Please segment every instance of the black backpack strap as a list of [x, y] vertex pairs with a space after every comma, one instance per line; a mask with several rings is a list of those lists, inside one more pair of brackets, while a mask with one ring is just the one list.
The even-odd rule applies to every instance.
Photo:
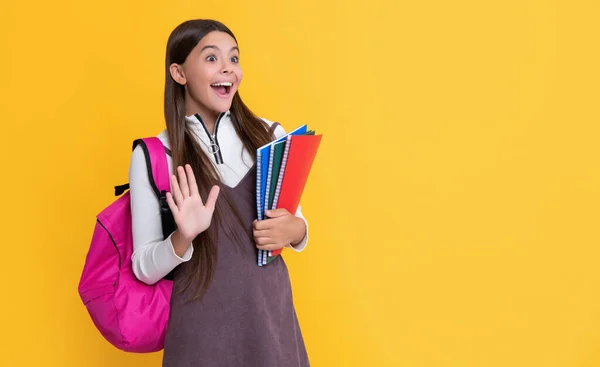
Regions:
[[[148, 177], [151, 185], [159, 201], [163, 239], [165, 239], [175, 231], [177, 227], [173, 216], [166, 199], [166, 190], [159, 191], [159, 190], [155, 181], [152, 169], [153, 165], [155, 159], [163, 159], [163, 157], [152, 157], [150, 152], [146, 144], [143, 139], [138, 139], [133, 142], [133, 150], [139, 145], [142, 147], [146, 159], [146, 163], [148, 171]], [[171, 280], [175, 279], [173, 278], [175, 269], [165, 276], [164, 279]], [[163, 145], [166, 154], [172, 156], [172, 151]], [[164, 164], [168, 167], [167, 162], [163, 161]], [[168, 171], [166, 179], [168, 180]]]
[[[115, 196], [119, 196], [126, 192], [130, 187], [129, 183], [128, 183], [120, 185], [114, 186], [115, 192]], [[149, 157], [147, 153], [147, 150], [143, 150], [146, 155], [146, 160], [148, 169], [150, 170], [149, 175], [151, 182], [153, 182], [153, 179], [151, 173], [151, 169], [149, 165], [148, 166], [149, 158]], [[166, 147], [164, 147], [166, 155], [172, 156], [172, 153], [170, 149]], [[134, 148], [134, 150], [137, 145], [135, 142], [133, 148]]]
[[[167, 238], [176, 228], [176, 225], [166, 199], [166, 190], [159, 191], [158, 187], [155, 181], [152, 169], [154, 161], [154, 159], [161, 159], [164, 157], [152, 157], [150, 152], [146, 144], [143, 139], [136, 139], [133, 143], [132, 149], [134, 149], [139, 145], [144, 152], [148, 174], [149, 181], [159, 201], [162, 226], [163, 238]], [[166, 154], [171, 155], [171, 151], [163, 145]], [[168, 180], [168, 171], [167, 176], [162, 178]], [[167, 165], [166, 161], [163, 161], [164, 165]]]

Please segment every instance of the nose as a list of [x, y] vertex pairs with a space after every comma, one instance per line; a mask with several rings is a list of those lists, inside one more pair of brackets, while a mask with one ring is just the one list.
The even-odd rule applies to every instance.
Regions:
[[222, 62], [221, 72], [224, 74], [229, 74], [233, 72], [233, 70], [232, 63], [226, 60]]

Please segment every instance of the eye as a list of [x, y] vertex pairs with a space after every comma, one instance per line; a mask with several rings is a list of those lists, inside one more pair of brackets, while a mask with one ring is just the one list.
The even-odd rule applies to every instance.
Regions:
[[207, 61], [212, 62], [216, 61], [216, 57], [213, 55], [211, 55], [207, 57], [206, 60]]
[[231, 62], [235, 63], [239, 63], [239, 58], [238, 56], [234, 56], [231, 58]]

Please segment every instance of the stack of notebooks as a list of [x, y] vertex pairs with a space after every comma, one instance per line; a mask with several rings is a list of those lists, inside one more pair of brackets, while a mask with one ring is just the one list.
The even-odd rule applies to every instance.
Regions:
[[[313, 163], [319, 147], [322, 135], [315, 135], [314, 131], [307, 131], [307, 125], [302, 125], [289, 133], [257, 149], [256, 156], [256, 196], [257, 220], [267, 219], [264, 211], [282, 208], [287, 209], [291, 214], [295, 215]], [[282, 249], [273, 251], [258, 250], [258, 266], [262, 266], [271, 262], [281, 253]]]

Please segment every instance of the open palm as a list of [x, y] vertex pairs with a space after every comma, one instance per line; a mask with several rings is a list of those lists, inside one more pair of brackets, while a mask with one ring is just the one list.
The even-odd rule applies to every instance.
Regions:
[[196, 180], [190, 165], [186, 165], [185, 169], [181, 166], [176, 168], [179, 180], [175, 174], [171, 175], [171, 181], [172, 193], [167, 193], [167, 201], [178, 229], [182, 236], [187, 239], [192, 239], [209, 227], [211, 223], [216, 201], [219, 194], [219, 186], [213, 186], [207, 198], [206, 204], [204, 204], [199, 194]]

